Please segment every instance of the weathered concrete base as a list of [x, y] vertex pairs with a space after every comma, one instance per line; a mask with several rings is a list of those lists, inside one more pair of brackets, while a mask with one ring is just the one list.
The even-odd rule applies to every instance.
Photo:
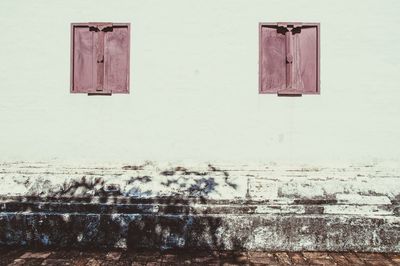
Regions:
[[348, 250], [386, 252], [399, 252], [400, 224], [400, 218], [335, 216], [331, 215], [281, 215], [277, 214], [245, 215], [230, 214], [220, 215], [215, 214], [205, 215], [196, 215], [192, 214], [182, 215], [120, 214], [96, 214], [74, 213], [70, 214], [50, 213], [1, 213], [0, 218], [0, 245], [17, 246], [44, 247], [52, 246], [74, 248], [102, 247], [106, 248], [193, 249], [211, 249], [234, 250], [240, 249], [253, 250], [283, 250], [290, 251], [315, 250], [344, 251]]
[[1, 187], [0, 208], [0, 245], [8, 246], [96, 248], [129, 248], [170, 249], [275, 250], [298, 251], [303, 250], [400, 252], [400, 194], [398, 168], [376, 166], [329, 168], [280, 168], [272, 166], [247, 169], [243, 166], [230, 169], [208, 165], [203, 168], [174, 167], [164, 168], [149, 165], [99, 168], [59, 167], [58, 172], [47, 166], [35, 168], [31, 164], [3, 165], [3, 172], [0, 176]]

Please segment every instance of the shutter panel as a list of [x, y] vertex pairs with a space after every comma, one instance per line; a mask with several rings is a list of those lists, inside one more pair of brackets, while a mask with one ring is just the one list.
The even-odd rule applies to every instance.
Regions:
[[114, 93], [129, 93], [129, 48], [130, 44], [129, 35], [129, 28], [125, 26], [114, 26], [112, 32], [107, 32], [105, 42], [105, 81], [107, 88], [111, 90]]

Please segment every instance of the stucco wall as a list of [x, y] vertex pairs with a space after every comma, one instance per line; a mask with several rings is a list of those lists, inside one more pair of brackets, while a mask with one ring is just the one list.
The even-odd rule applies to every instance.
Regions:
[[[368, 160], [400, 159], [400, 123], [400, 55], [398, 51], [400, 39], [396, 26], [400, 24], [400, 1], [395, 1], [216, 1], [212, 0], [124, 1], [29, 1], [1, 0], [0, 5], [1, 45], [0, 52], [0, 160], [46, 160], [56, 158], [66, 160], [127, 160], [131, 159], [174, 160], [291, 160], [295, 161]], [[258, 22], [300, 21], [321, 23], [321, 95], [289, 98], [258, 94]], [[131, 57], [131, 93], [127, 95], [114, 95], [110, 97], [93, 97], [69, 94], [70, 72], [70, 23], [89, 21], [132, 22]]]

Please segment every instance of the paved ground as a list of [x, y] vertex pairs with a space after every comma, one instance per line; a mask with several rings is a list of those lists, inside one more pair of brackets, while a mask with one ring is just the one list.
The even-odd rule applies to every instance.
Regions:
[[33, 251], [18, 249], [12, 250], [0, 250], [0, 265], [83, 265], [91, 266], [104, 265], [111, 265], [115, 266], [122, 265], [223, 265], [400, 265], [400, 254], [362, 253], [349, 252], [345, 253], [321, 252], [238, 252], [176, 252], [138, 251], [72, 251]]

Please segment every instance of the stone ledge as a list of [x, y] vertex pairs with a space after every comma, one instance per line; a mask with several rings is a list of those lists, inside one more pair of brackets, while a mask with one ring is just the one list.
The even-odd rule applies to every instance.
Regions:
[[298, 202], [294, 199], [292, 202], [246, 201], [231, 201], [227, 200], [221, 201], [210, 201], [198, 199], [170, 198], [158, 198], [142, 200], [119, 197], [113, 202], [101, 202], [101, 199], [87, 198], [88, 199], [62, 198], [35, 198], [35, 199], [20, 197], [3, 197], [0, 201], [0, 209], [2, 212], [35, 213], [81, 213], [110, 214], [114, 213], [127, 214], [143, 214], [172, 215], [189, 214], [193, 215], [212, 214], [245, 214], [249, 215], [254, 214], [315, 214], [338, 215], [367, 216], [399, 216], [400, 205], [391, 203], [387, 204], [350, 204], [330, 203], [329, 201], [313, 200], [308, 200], [305, 202]]
[[215, 249], [280, 250], [294, 251], [307, 250], [400, 252], [400, 189], [399, 164], [394, 163], [332, 166], [285, 166], [273, 164], [259, 165], [217, 165], [213, 164], [176, 166], [170, 164], [164, 165], [147, 162], [142, 164], [87, 165], [83, 166], [60, 163], [0, 163], [0, 245], [13, 246], [89, 247], [94, 246], [108, 248]]

